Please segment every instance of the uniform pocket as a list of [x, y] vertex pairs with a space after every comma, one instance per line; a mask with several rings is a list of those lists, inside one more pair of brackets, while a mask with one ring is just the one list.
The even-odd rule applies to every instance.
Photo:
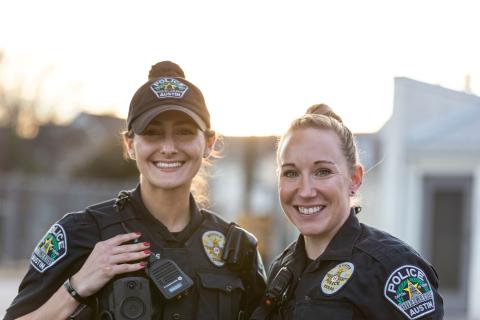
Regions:
[[299, 303], [295, 306], [294, 315], [293, 319], [300, 319], [305, 320], [314, 319], [343, 320], [353, 319], [353, 308], [351, 304], [347, 302], [331, 300], [319, 300], [314, 299]]
[[199, 283], [199, 304], [197, 310], [197, 319], [236, 319], [240, 308], [241, 299], [245, 289], [241, 280], [239, 277], [233, 274], [219, 273], [203, 273], [198, 273]]

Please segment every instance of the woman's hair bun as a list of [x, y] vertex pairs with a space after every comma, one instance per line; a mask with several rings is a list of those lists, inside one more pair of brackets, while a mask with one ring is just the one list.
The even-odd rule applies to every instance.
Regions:
[[311, 106], [307, 109], [306, 114], [313, 114], [322, 115], [336, 119], [338, 122], [343, 123], [341, 117], [336, 114], [328, 105], [324, 104], [316, 104]]
[[151, 80], [161, 77], [178, 77], [185, 78], [185, 75], [183, 71], [180, 67], [180, 66], [170, 61], [161, 61], [163, 62], [159, 62], [152, 66], [149, 72], [148, 79]]

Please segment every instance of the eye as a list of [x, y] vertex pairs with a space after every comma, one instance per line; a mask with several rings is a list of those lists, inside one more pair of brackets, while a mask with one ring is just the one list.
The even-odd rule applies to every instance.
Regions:
[[282, 177], [293, 178], [298, 176], [298, 175], [297, 171], [293, 170], [286, 170], [284, 171], [283, 171], [281, 175]]
[[332, 170], [331, 170], [327, 168], [321, 168], [315, 171], [315, 176], [320, 177], [326, 177], [332, 174], [333, 173]]
[[184, 136], [195, 135], [196, 133], [196, 128], [192, 126], [181, 126], [183, 127], [178, 127], [175, 131], [176, 134], [179, 135]]
[[163, 132], [161, 130], [153, 128], [148, 128], [140, 135], [149, 136], [158, 136], [163, 134]]
[[191, 135], [195, 133], [194, 130], [187, 128], [183, 128], [181, 129], [177, 132], [181, 135]]

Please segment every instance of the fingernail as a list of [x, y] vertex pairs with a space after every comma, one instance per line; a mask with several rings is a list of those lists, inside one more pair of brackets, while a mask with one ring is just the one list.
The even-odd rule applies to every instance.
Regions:
[[144, 242], [143, 245], [147, 247], [150, 247], [151, 244], [148, 242]]
[[149, 250], [144, 250], [143, 252], [146, 254], [151, 254], [151, 251]]
[[134, 232], [135, 234], [140, 236], [141, 234], [141, 232]]
[[141, 262], [139, 263], [142, 268], [146, 267], [145, 266], [145, 262]]

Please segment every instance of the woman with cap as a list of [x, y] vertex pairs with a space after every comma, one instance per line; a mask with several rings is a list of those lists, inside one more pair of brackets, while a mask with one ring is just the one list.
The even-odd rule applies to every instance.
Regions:
[[357, 150], [353, 135], [338, 116], [327, 106], [323, 104], [310, 107], [304, 115], [294, 121], [279, 142], [277, 153], [278, 175], [278, 188], [281, 206], [287, 217], [300, 233], [298, 240], [291, 244], [271, 265], [266, 292], [261, 305], [255, 312], [251, 319], [443, 319], [443, 303], [438, 291], [438, 279], [433, 267], [409, 246], [397, 238], [359, 222], [355, 215], [361, 211], [354, 201], [363, 180], [363, 166], [359, 163]]
[[32, 255], [30, 267], [20, 286], [18, 295], [8, 310], [5, 319], [94, 319], [246, 319], [258, 303], [265, 288], [263, 267], [257, 251], [255, 237], [232, 223], [227, 223], [215, 214], [199, 207], [192, 189], [202, 165], [213, 151], [216, 135], [210, 125], [210, 117], [201, 91], [186, 79], [180, 67], [168, 60], [153, 65], [147, 82], [138, 89], [131, 101], [124, 138], [124, 144], [129, 157], [135, 160], [140, 174], [139, 184], [134, 190], [120, 192], [117, 198], [93, 205], [80, 212], [67, 215], [53, 225], [36, 247]]

